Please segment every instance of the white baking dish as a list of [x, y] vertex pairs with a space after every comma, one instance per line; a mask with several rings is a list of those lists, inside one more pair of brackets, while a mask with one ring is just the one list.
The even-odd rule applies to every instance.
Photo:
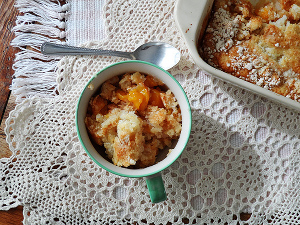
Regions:
[[203, 33], [206, 27], [210, 12], [213, 4], [213, 0], [177, 0], [175, 8], [175, 20], [179, 29], [180, 30], [185, 41], [189, 51], [195, 63], [205, 71], [210, 74], [240, 87], [244, 88], [261, 95], [266, 97], [274, 101], [281, 103], [290, 108], [296, 109], [298, 112], [300, 109], [300, 103], [286, 97], [280, 95], [256, 85], [233, 76], [229, 74], [215, 68], [206, 63], [200, 56], [197, 49], [198, 47], [198, 41]]

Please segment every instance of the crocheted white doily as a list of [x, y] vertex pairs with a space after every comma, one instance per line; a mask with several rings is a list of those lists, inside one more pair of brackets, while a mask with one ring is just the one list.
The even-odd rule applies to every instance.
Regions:
[[[105, 222], [112, 224], [131, 224], [135, 221], [139, 224], [181, 224], [185, 222], [200, 224], [266, 224], [299, 224], [299, 165], [300, 131], [299, 120], [300, 114], [206, 74], [195, 66], [177, 29], [173, 19], [174, 1], [160, 0], [125, 0], [109, 0], [105, 7], [106, 22], [108, 39], [103, 42], [88, 42], [86, 47], [131, 51], [144, 42], [155, 41], [163, 41], [171, 44], [181, 50], [182, 56], [180, 63], [169, 71], [181, 84], [186, 92], [192, 106], [193, 126], [189, 143], [180, 158], [171, 166], [162, 172], [168, 198], [164, 203], [151, 204], [144, 179], [125, 178], [114, 175], [100, 168], [88, 157], [78, 141], [75, 125], [75, 113], [78, 97], [86, 82], [98, 71], [108, 65], [124, 59], [108, 57], [65, 57], [59, 63], [57, 71], [58, 95], [54, 98], [34, 98], [21, 102], [10, 115], [6, 123], [7, 140], [13, 153], [12, 158], [1, 160], [0, 200], [2, 209], [7, 209], [22, 204], [24, 208], [24, 224], [101, 224]], [[241, 212], [253, 213], [248, 221], [242, 221], [239, 216]]]

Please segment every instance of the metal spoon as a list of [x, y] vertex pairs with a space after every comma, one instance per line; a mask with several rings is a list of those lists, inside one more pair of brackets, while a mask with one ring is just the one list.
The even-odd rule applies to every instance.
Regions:
[[139, 47], [133, 52], [126, 52], [106, 50], [84, 48], [65, 45], [49, 43], [50, 42], [44, 42], [41, 47], [41, 52], [46, 55], [97, 55], [116, 56], [136, 60], [140, 60], [152, 63], [161, 67], [166, 70], [170, 69], [178, 63], [180, 59], [180, 52], [173, 46], [166, 43], [158, 42], [152, 42], [144, 44]]

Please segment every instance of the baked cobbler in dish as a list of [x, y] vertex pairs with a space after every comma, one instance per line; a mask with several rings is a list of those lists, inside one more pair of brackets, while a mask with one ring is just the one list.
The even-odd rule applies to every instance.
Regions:
[[265, 88], [279, 94], [300, 102], [300, 0], [263, 0], [259, 1], [237, 0], [215, 0], [208, 24], [199, 46], [199, 53], [204, 60], [212, 66], [237, 77]]

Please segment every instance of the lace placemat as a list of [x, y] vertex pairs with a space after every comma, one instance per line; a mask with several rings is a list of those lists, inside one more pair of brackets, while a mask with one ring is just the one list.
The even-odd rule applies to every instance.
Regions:
[[[1, 176], [0, 185], [0, 208], [5, 210], [20, 205], [24, 205], [24, 224], [102, 224], [106, 222], [110, 224], [169, 224], [195, 223], [201, 224], [299, 224], [299, 162], [300, 133], [299, 120], [300, 114], [242, 89], [231, 85], [204, 73], [194, 64], [176, 27], [173, 16], [175, 1], [162, 0], [139, 1], [109, 0], [103, 8], [106, 17], [107, 39], [101, 42], [88, 42], [83, 46], [95, 48], [105, 46], [110, 49], [129, 51], [146, 42], [153, 41], [166, 41], [181, 50], [182, 58], [178, 65], [169, 71], [181, 84], [186, 92], [192, 107], [193, 126], [189, 143], [180, 158], [171, 166], [162, 172], [168, 198], [165, 202], [155, 204], [151, 203], [144, 179], [125, 178], [114, 175], [101, 169], [88, 157], [78, 141], [75, 125], [75, 113], [78, 97], [86, 82], [98, 71], [106, 66], [123, 59], [118, 58], [89, 56], [83, 57], [63, 57], [57, 67], [57, 95], [53, 97], [32, 97], [17, 105], [10, 115], [6, 122], [7, 141], [13, 153], [11, 158], [1, 160], [0, 169]], [[242, 221], [239, 217], [240, 212], [248, 212], [252, 214], [248, 221]]]

